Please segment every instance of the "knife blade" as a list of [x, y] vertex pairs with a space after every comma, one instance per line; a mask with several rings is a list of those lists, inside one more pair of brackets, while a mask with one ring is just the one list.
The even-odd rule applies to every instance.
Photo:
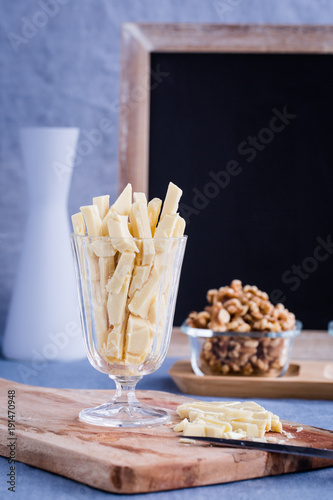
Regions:
[[269, 443], [236, 439], [214, 438], [199, 436], [186, 436], [186, 438], [196, 440], [204, 441], [208, 443], [212, 443], [227, 447], [234, 447], [248, 449], [253, 449], [262, 450], [268, 452], [280, 453], [325, 458], [333, 460], [333, 449], [328, 449], [314, 448], [310, 447], [293, 445]]

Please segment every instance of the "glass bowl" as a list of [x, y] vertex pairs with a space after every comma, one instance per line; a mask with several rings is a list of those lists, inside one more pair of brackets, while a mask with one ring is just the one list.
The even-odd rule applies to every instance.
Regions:
[[301, 321], [296, 321], [295, 328], [287, 331], [277, 332], [263, 332], [257, 331], [242, 333], [233, 331], [225, 332], [216, 332], [209, 329], [192, 328], [185, 321], [180, 328], [189, 337], [191, 349], [191, 363], [194, 373], [199, 376], [208, 375], [219, 375], [280, 377], [287, 372], [294, 337], [301, 333], [302, 325]]
[[328, 325], [328, 333], [333, 336], [333, 321], [330, 321]]
[[170, 417], [165, 410], [151, 407], [140, 403], [135, 397], [135, 386], [142, 377], [155, 371], [162, 365], [169, 346], [179, 281], [187, 237], [169, 238], [135, 238], [91, 237], [72, 234], [71, 238], [78, 288], [82, 326], [87, 357], [94, 368], [108, 375], [116, 384], [116, 393], [112, 400], [100, 406], [82, 410], [79, 415], [80, 420], [97, 425], [115, 427], [133, 427], [164, 424]]

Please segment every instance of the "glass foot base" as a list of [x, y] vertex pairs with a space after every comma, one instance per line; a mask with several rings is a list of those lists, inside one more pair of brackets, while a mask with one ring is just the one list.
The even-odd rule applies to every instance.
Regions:
[[170, 415], [164, 410], [153, 408], [147, 405], [138, 402], [130, 403], [118, 402], [120, 403], [107, 403], [94, 408], [88, 408], [81, 411], [79, 415], [80, 420], [90, 424], [108, 427], [132, 427], [153, 426], [162, 425], [170, 420]]

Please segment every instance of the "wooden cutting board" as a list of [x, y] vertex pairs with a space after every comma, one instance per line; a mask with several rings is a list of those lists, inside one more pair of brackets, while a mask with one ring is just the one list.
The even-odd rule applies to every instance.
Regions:
[[[54, 389], [29, 386], [0, 379], [0, 391], [3, 396], [10, 390], [15, 390], [16, 411], [16, 460], [58, 474], [109, 492], [124, 493], [139, 493], [207, 485], [319, 468], [333, 465], [332, 460], [268, 453], [262, 451], [215, 447], [202, 443], [186, 445], [179, 442], [179, 437], [170, 427], [171, 423], [160, 427], [131, 429], [108, 429], [79, 422], [78, 414], [81, 409], [108, 401], [113, 396], [113, 391]], [[306, 426], [301, 432], [296, 433], [297, 424], [284, 421], [284, 428], [295, 437], [285, 442], [333, 449], [333, 432]], [[190, 399], [167, 393], [151, 391], [138, 391], [138, 398], [145, 403], [169, 409], [172, 424], [180, 420], [175, 411], [176, 406]], [[0, 411], [0, 454], [8, 458], [8, 422], [7, 405], [2, 403]]]

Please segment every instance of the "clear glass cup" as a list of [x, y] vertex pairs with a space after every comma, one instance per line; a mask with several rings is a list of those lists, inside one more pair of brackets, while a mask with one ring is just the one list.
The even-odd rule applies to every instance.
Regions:
[[[137, 383], [143, 376], [154, 372], [162, 365], [169, 347], [181, 269], [187, 237], [150, 239], [99, 237], [91, 237], [72, 234], [71, 238], [78, 288], [82, 326], [87, 357], [94, 368], [108, 375], [116, 383], [116, 392], [111, 401], [97, 407], [82, 410], [79, 415], [80, 420], [96, 425], [116, 427], [132, 427], [163, 424], [170, 419], [167, 411], [140, 403], [135, 396], [135, 388]], [[125, 255], [127, 262], [119, 260], [125, 252], [130, 253], [134, 243], [136, 248], [135, 258], [131, 269], [129, 255]], [[147, 258], [148, 252], [155, 254]]]

